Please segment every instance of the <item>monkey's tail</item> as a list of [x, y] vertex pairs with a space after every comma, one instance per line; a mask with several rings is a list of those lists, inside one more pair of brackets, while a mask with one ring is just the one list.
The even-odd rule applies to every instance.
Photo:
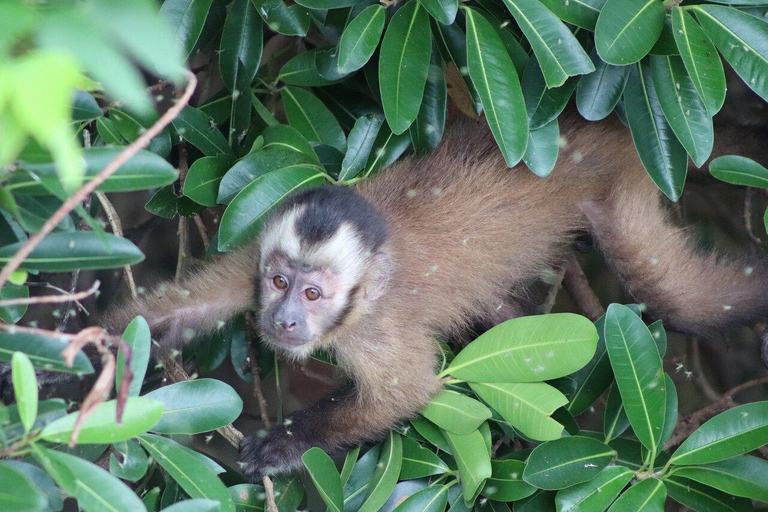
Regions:
[[602, 251], [633, 297], [647, 307], [647, 311], [654, 317], [663, 319], [667, 327], [705, 337], [738, 325], [764, 322], [768, 316], [768, 265], [764, 259], [730, 258], [714, 253], [703, 253], [696, 251], [688, 232], [670, 222], [670, 213], [662, 206], [655, 186], [638, 163], [635, 168], [625, 168], [605, 199], [584, 204], [583, 208]]

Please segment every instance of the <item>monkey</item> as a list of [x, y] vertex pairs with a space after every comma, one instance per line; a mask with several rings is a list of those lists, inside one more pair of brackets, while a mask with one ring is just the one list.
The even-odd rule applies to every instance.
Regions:
[[[443, 386], [436, 376], [438, 348], [434, 335], [457, 333], [479, 319], [498, 323], [500, 308], [511, 318], [521, 311], [507, 301], [509, 294], [564, 257], [578, 233], [589, 232], [632, 297], [644, 305], [646, 314], [675, 330], [705, 336], [739, 325], [768, 321], [768, 269], [764, 260], [746, 257], [734, 258], [696, 252], [691, 235], [673, 223], [634, 149], [630, 134], [615, 117], [592, 124], [567, 111], [560, 118], [562, 145], [553, 174], [542, 180], [520, 165], [508, 169], [486, 124], [461, 119], [448, 128], [441, 144], [427, 156], [410, 156], [352, 187], [330, 185], [296, 192], [274, 208], [256, 240], [199, 269], [178, 285], [165, 285], [140, 299], [114, 308], [105, 321], [110, 330], [119, 333], [136, 314], [145, 316], [162, 351], [182, 346], [196, 335], [212, 334], [225, 321], [250, 309], [257, 313], [262, 341], [288, 358], [302, 360], [318, 349], [330, 350], [349, 384], [268, 431], [242, 440], [239, 459], [244, 476], [255, 482], [265, 474], [282, 474], [300, 469], [302, 453], [315, 445], [332, 454], [364, 442], [379, 440], [389, 429], [414, 416]], [[766, 150], [751, 139], [732, 133], [719, 139], [739, 144], [737, 153], [765, 160]], [[721, 145], [716, 152], [725, 153], [731, 148]]]

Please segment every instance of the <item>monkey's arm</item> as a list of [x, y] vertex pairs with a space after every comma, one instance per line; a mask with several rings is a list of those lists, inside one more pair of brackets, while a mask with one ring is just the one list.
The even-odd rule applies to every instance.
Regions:
[[169, 283], [159, 286], [153, 291], [137, 300], [130, 301], [110, 309], [102, 323], [113, 333], [119, 334], [136, 315], [142, 315], [149, 323], [153, 337], [159, 342], [161, 351], [168, 351], [189, 341], [194, 337], [211, 333], [232, 317], [256, 306], [256, 288], [255, 281], [258, 270], [258, 254], [254, 247], [246, 247], [203, 266], [177, 284]]
[[[354, 343], [346, 344], [344, 354], [336, 354], [339, 361], [351, 375], [354, 385], [337, 391], [319, 402], [290, 416], [282, 425], [277, 425], [267, 432], [262, 431], [242, 441], [239, 460], [245, 477], [257, 482], [263, 474], [283, 473], [302, 468], [301, 455], [312, 447], [319, 447], [330, 454], [338, 453], [364, 442], [380, 440], [388, 430], [416, 415], [419, 411], [440, 388], [440, 383], [434, 373], [434, 343], [430, 337], [414, 335], [410, 338], [391, 337], [376, 347], [361, 347], [357, 350]], [[406, 357], [403, 351], [413, 351]]]

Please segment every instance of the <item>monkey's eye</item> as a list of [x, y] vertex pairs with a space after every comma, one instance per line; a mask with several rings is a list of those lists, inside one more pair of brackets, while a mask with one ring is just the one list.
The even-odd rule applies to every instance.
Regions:
[[288, 286], [288, 281], [281, 275], [276, 275], [273, 279], [273, 283], [276, 288], [283, 290], [287, 288]]
[[321, 295], [320, 291], [316, 288], [309, 288], [305, 290], [305, 295], [309, 301], [314, 301], [321, 297]]

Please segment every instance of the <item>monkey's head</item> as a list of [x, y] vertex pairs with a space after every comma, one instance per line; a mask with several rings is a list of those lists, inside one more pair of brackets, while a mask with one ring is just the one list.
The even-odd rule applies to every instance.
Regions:
[[261, 234], [260, 271], [261, 303], [260, 321], [263, 337], [269, 343], [299, 358], [306, 357], [314, 350], [328, 344], [333, 336], [325, 336], [335, 328], [351, 321], [380, 297], [386, 290], [390, 272], [390, 260], [385, 248], [388, 237], [386, 221], [378, 211], [356, 192], [349, 188], [328, 186], [312, 189], [293, 195], [284, 202], [266, 224]]

